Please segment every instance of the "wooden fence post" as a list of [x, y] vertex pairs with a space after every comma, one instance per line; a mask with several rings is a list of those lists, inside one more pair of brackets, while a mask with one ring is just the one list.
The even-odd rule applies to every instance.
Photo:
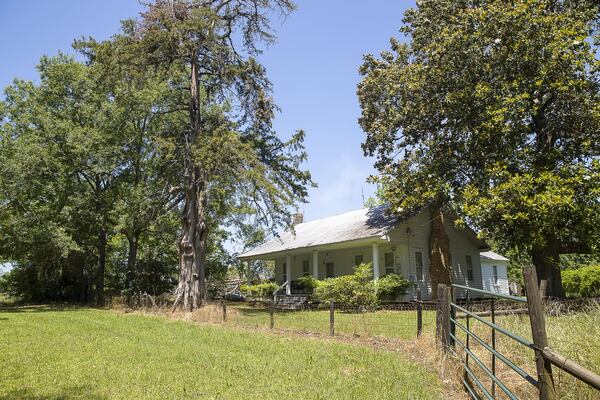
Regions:
[[422, 296], [420, 287], [418, 288], [417, 289], [417, 337], [420, 337], [422, 333], [422, 326], [423, 322], [422, 317]]
[[443, 294], [444, 290], [443, 289], [443, 285], [439, 284], [437, 288], [437, 292], [436, 315], [436, 341], [441, 344], [442, 332], [442, 308], [444, 295]]
[[531, 265], [526, 265], [523, 270], [532, 335], [535, 348], [536, 364], [539, 386], [539, 398], [542, 400], [554, 400], [556, 396], [551, 367], [551, 362], [545, 359], [542, 353], [544, 348], [548, 346], [545, 325], [544, 310], [537, 281], [537, 276], [535, 267]]
[[223, 299], [222, 302], [223, 321], [224, 322], [228, 321], [227, 320], [227, 307], [225, 299]]
[[442, 348], [446, 351], [450, 351], [450, 331], [451, 293], [450, 289], [447, 285], [443, 284], [439, 284], [438, 288], [442, 289], [438, 291], [441, 296], [438, 299], [438, 305], [440, 313], [440, 326], [439, 330], [440, 334]]
[[456, 308], [450, 304], [455, 303], [455, 289], [451, 285], [447, 287], [448, 316], [448, 343], [453, 350], [455, 346], [456, 328], [455, 323], [451, 320], [456, 321]]
[[334, 336], [335, 314], [335, 307], [334, 302], [332, 299], [330, 302], [330, 336]]
[[270, 323], [270, 329], [273, 329], [274, 325], [274, 303], [272, 300], [269, 304]]

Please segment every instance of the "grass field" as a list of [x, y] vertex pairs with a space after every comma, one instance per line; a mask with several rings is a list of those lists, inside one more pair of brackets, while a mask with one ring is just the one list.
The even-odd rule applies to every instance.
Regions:
[[[381, 311], [365, 313], [359, 313], [335, 312], [335, 330], [336, 334], [352, 336], [381, 336], [391, 338], [411, 339], [417, 337], [417, 316], [416, 311]], [[329, 310], [319, 310], [317, 311], [305, 311], [277, 312], [274, 316], [276, 328], [305, 332], [328, 333], [330, 324], [329, 319]], [[251, 307], [243, 304], [229, 307], [234, 311], [231, 316], [230, 321], [234, 323], [261, 328], [269, 326], [269, 312], [264, 308]], [[435, 311], [423, 311], [423, 331], [433, 331], [435, 324]]]
[[92, 399], [271, 399], [291, 397], [301, 399], [360, 399], [441, 398], [441, 384], [435, 371], [428, 371], [410, 362], [400, 354], [352, 344], [239, 330], [213, 325], [199, 325], [162, 318], [83, 308], [54, 309], [47, 307], [0, 309], [0, 399], [49, 399], [53, 400]]
[[[550, 347], [596, 373], [600, 373], [600, 306], [592, 306], [585, 312], [569, 313], [559, 317], [551, 316], [546, 318], [546, 326]], [[373, 313], [350, 313], [336, 312], [335, 317], [336, 334], [356, 336], [381, 336], [394, 339], [410, 339], [416, 336], [416, 311], [380, 311]], [[301, 311], [275, 313], [275, 328], [301, 332], [329, 333], [329, 311]], [[497, 349], [531, 375], [536, 376], [534, 352], [502, 334], [497, 332]], [[555, 367], [554, 376], [559, 398], [566, 399], [600, 399], [598, 392]], [[264, 327], [269, 325], [269, 313], [264, 309], [242, 305], [232, 307], [235, 312], [230, 320], [234, 323], [249, 326]], [[500, 379], [512, 390], [522, 398], [536, 398], [535, 388], [524, 380], [498, 360], [497, 365]], [[529, 317], [522, 314], [516, 315], [497, 316], [497, 324], [531, 341]], [[480, 322], [471, 319], [471, 326], [477, 334], [489, 344], [491, 340], [491, 329]], [[423, 329], [425, 334], [433, 334], [435, 323], [435, 311], [423, 311]], [[491, 354], [471, 339], [471, 348], [489, 368], [491, 365]], [[471, 362], [473, 370], [485, 383], [490, 381], [475, 363]], [[466, 344], [466, 334], [457, 328], [457, 337]]]
[[[593, 306], [584, 312], [579, 312], [559, 316], [546, 316], [546, 328], [549, 346], [553, 349], [595, 373], [600, 374], [600, 306]], [[554, 366], [553, 373], [559, 399], [595, 400], [600, 398], [599, 392]], [[526, 371], [535, 378], [536, 374], [534, 352], [501, 333], [497, 333], [496, 349]], [[533, 387], [513, 371], [498, 360], [497, 365], [497, 373], [501, 380], [522, 399], [537, 399], [537, 392]], [[532, 340], [529, 318], [527, 315], [508, 315], [496, 317], [496, 323], [514, 333], [530, 341]], [[488, 343], [491, 343], [491, 329], [480, 322], [471, 319], [471, 328], [477, 335]], [[471, 349], [489, 368], [491, 357], [490, 353], [475, 341], [471, 339]], [[473, 370], [486, 384], [489, 380], [473, 361], [471, 363]], [[457, 327], [457, 337], [466, 344], [466, 334]], [[465, 326], [465, 318], [459, 321]], [[459, 345], [456, 350], [461, 350]]]

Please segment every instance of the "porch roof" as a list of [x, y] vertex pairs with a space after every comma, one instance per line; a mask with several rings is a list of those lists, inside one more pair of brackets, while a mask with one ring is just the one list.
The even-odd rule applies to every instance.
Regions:
[[480, 252], [480, 256], [482, 260], [497, 261], [508, 261], [508, 258], [505, 257], [499, 254], [492, 251], [491, 251]]
[[379, 242], [397, 223], [397, 217], [386, 214], [387, 204], [376, 207], [362, 209], [294, 225], [294, 232], [285, 230], [280, 236], [239, 255], [238, 259], [245, 259], [260, 258], [269, 255], [297, 249], [321, 246], [347, 242], [357, 242], [366, 239], [372, 239]]

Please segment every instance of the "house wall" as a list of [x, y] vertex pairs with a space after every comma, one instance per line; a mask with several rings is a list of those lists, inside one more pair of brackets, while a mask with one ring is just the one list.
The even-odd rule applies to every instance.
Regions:
[[[403, 246], [408, 250], [404, 262], [408, 265], [408, 269], [403, 275], [410, 280], [416, 282], [417, 286], [421, 288], [421, 292], [424, 299], [431, 298], [431, 287], [429, 255], [430, 215], [429, 211], [424, 211], [400, 224], [390, 232], [390, 240]], [[445, 228], [449, 238], [450, 252], [452, 267], [452, 277], [453, 283], [482, 289], [482, 277], [479, 250], [465, 232], [454, 227], [452, 221], [445, 220]], [[416, 266], [415, 255], [418, 251], [422, 252], [424, 260], [424, 280], [420, 281], [416, 280]], [[466, 265], [467, 255], [471, 256], [473, 267], [473, 279], [469, 281], [467, 277], [467, 270]], [[457, 290], [456, 294], [460, 298], [465, 296], [465, 290]], [[411, 292], [408, 297], [415, 298], [417, 292]]]
[[[423, 299], [431, 299], [431, 283], [429, 269], [429, 252], [430, 216], [429, 211], [424, 211], [399, 224], [389, 232], [389, 244], [379, 245], [379, 267], [381, 276], [385, 275], [385, 252], [392, 252], [394, 256], [394, 272], [404, 276], [420, 287]], [[453, 282], [463, 285], [482, 289], [482, 277], [479, 250], [466, 233], [453, 227], [452, 222], [446, 221], [446, 230], [449, 236], [450, 250], [453, 267]], [[353, 273], [355, 255], [362, 254], [365, 264], [372, 261], [372, 247], [361, 247], [359, 248], [319, 252], [319, 279], [324, 279], [326, 270], [325, 264], [333, 261], [335, 277]], [[313, 260], [312, 253], [292, 256], [292, 281], [302, 276], [302, 260], [309, 260], [309, 275], [313, 274]], [[283, 283], [285, 257], [275, 259], [275, 278], [278, 283]], [[416, 252], [422, 252], [424, 280], [417, 280], [416, 267]], [[471, 256], [473, 267], [473, 278], [470, 282], [467, 279], [466, 262], [467, 255]], [[415, 299], [417, 290], [413, 290], [406, 295], [406, 300]], [[464, 291], [458, 290], [457, 297], [464, 297]]]
[[[483, 289], [489, 291], [504, 294], [509, 294], [509, 286], [507, 272], [507, 264], [505, 261], [493, 260], [481, 260], [482, 268], [482, 279]], [[498, 280], [498, 285], [494, 284], [493, 266], [495, 265], [497, 266]]]
[[[326, 264], [332, 262], [334, 265], [334, 272], [335, 276], [352, 274], [355, 261], [355, 256], [362, 255], [364, 264], [372, 262], [372, 256], [373, 252], [372, 247], [359, 247], [357, 248], [319, 252], [319, 279], [326, 279]], [[292, 280], [296, 280], [303, 275], [303, 261], [307, 260], [309, 264], [309, 274], [313, 276], [313, 252], [309, 253], [291, 256], [292, 262]], [[385, 252], [399, 253], [397, 249], [392, 251], [392, 244], [388, 245], [380, 245], [379, 250], [379, 262], [381, 275], [385, 274]], [[286, 257], [280, 257], [275, 260], [275, 279], [280, 284], [284, 282], [284, 265], [286, 261]], [[400, 258], [396, 256], [394, 259], [394, 272], [398, 273], [402, 273], [399, 262]]]

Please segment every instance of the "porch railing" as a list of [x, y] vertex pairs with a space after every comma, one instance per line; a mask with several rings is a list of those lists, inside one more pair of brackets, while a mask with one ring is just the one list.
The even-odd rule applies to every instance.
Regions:
[[277, 303], [277, 296], [280, 291], [284, 289], [288, 286], [290, 285], [290, 280], [286, 281], [274, 291], [273, 296], [273, 303]]

